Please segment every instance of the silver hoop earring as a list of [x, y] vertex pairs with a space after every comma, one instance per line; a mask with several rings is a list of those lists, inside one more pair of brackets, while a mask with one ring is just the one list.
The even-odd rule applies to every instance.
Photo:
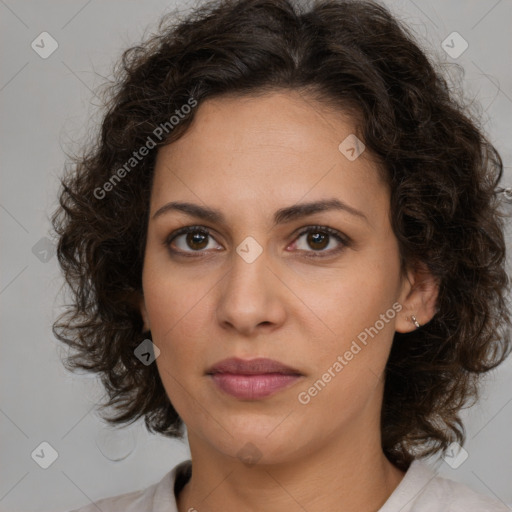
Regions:
[[411, 319], [417, 328], [421, 327], [416, 318], [414, 315], [411, 315]]

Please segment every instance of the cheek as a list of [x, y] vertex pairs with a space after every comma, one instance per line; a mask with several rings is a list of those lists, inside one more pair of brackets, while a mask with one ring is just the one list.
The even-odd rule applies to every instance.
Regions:
[[[338, 335], [344, 338], [344, 334], [355, 334], [354, 329], [360, 330], [373, 325], [386, 310], [390, 308], [394, 301], [396, 284], [392, 269], [386, 269], [379, 266], [363, 265], [351, 267], [341, 274], [335, 276], [331, 279], [324, 280], [321, 287], [315, 293], [314, 307], [319, 313], [319, 317]], [[309, 286], [304, 282], [305, 287]]]
[[[195, 312], [193, 306], [198, 302], [193, 291], [189, 292], [189, 287], [183, 285], [179, 278], [170, 278], [170, 273], [162, 269], [162, 265], [156, 265], [148, 260], [143, 275], [144, 300], [151, 329], [151, 334], [153, 342], [160, 351], [156, 364], [167, 392], [171, 394], [176, 387], [175, 379], [182, 380], [178, 377], [180, 369], [191, 368], [191, 363], [187, 358], [193, 360], [194, 345], [187, 342], [191, 336], [190, 316]], [[169, 395], [172, 401], [173, 396]]]
[[[386, 285], [386, 279], [379, 282], [369, 277], [365, 280], [358, 275], [359, 279], [353, 278], [345, 280], [342, 285], [326, 289], [323, 298], [324, 303], [319, 303], [322, 319], [329, 327], [329, 335], [315, 346], [314, 352], [307, 346], [304, 355], [311, 363], [312, 372], [297, 392], [297, 401], [313, 422], [318, 420], [318, 428], [325, 428], [322, 423], [340, 424], [362, 411], [370, 401], [374, 403], [378, 403], [378, 392], [383, 382], [383, 374], [393, 340], [396, 311], [393, 307], [393, 297]], [[326, 420], [325, 410], [330, 410], [330, 419]]]
[[173, 265], [162, 255], [156, 257], [149, 254], [145, 264], [143, 275], [143, 282], [144, 298], [153, 336], [165, 343], [168, 336], [173, 335], [174, 331], [189, 321], [189, 317], [196, 315], [206, 297], [208, 290], [214, 285], [202, 276], [192, 275], [188, 272]]
[[157, 275], [154, 280], [148, 273], [146, 282], [145, 295], [146, 306], [150, 320], [153, 343], [159, 348], [160, 353], [156, 363], [166, 393], [174, 407], [185, 421], [189, 421], [201, 412], [196, 410], [198, 391], [194, 389], [201, 374], [204, 370], [205, 364], [202, 358], [207, 351], [207, 340], [202, 335], [197, 320], [204, 313], [200, 299], [205, 293], [199, 294], [196, 286], [188, 290], [183, 285], [183, 280], [166, 278], [162, 275]]
[[335, 279], [325, 282], [321, 293], [316, 294], [315, 310], [322, 321], [312, 318], [309, 328], [312, 332], [317, 324], [327, 335], [324, 341], [315, 352], [318, 371], [327, 371], [337, 360], [338, 355], [344, 358], [343, 378], [355, 382], [373, 375], [377, 377], [381, 374], [387, 360], [393, 339], [397, 305], [395, 301], [396, 279], [394, 265], [385, 266], [378, 264], [361, 263], [350, 268], [350, 272], [344, 272], [342, 276], [338, 275]]

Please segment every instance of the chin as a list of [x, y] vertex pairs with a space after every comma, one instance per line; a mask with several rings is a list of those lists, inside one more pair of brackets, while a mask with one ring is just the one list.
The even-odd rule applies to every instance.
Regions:
[[[291, 432], [285, 428], [281, 418], [277, 420], [256, 422], [252, 421], [250, 425], [237, 423], [224, 423], [225, 428], [234, 435], [230, 436], [224, 432], [221, 439], [214, 439], [210, 438], [209, 442], [225, 455], [239, 460], [250, 466], [257, 464], [270, 465], [288, 462], [294, 459], [306, 448], [302, 446], [301, 440], [297, 432]], [[307, 439], [303, 443], [307, 445]]]

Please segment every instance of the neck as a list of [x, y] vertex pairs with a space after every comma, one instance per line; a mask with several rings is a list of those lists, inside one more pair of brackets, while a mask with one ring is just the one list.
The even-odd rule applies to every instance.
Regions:
[[249, 512], [261, 511], [274, 512], [285, 510], [307, 510], [311, 512], [330, 510], [343, 510], [347, 512], [378, 512], [406, 474], [391, 464], [382, 452], [379, 434], [373, 439], [365, 438], [355, 432], [342, 434], [335, 432], [322, 445], [285, 462], [273, 464], [257, 464], [249, 466], [237, 459], [219, 453], [189, 431], [193, 469], [191, 478], [177, 498], [179, 512], [209, 510], [220, 510], [228, 512], [242, 510]]

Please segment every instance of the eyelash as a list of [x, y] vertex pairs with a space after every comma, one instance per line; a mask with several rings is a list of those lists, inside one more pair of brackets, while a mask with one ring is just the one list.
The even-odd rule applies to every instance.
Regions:
[[[307, 251], [309, 254], [305, 257], [312, 258], [319, 258], [328, 257], [337, 254], [351, 245], [351, 239], [345, 235], [343, 235], [338, 231], [327, 226], [313, 225], [315, 226], [309, 226], [303, 230], [297, 235], [296, 240], [306, 234], [312, 233], [325, 233], [333, 237], [339, 242], [341, 243], [341, 247], [327, 251], [320, 250], [318, 251]], [[200, 254], [204, 252], [203, 250], [193, 251], [187, 251], [175, 250], [170, 248], [171, 243], [180, 235], [191, 233], [200, 233], [206, 236], [213, 238], [209, 229], [203, 226], [196, 225], [194, 226], [187, 226], [179, 229], [170, 234], [165, 240], [164, 244], [173, 254], [182, 255], [186, 257], [201, 257]], [[321, 255], [326, 253], [326, 256]]]

